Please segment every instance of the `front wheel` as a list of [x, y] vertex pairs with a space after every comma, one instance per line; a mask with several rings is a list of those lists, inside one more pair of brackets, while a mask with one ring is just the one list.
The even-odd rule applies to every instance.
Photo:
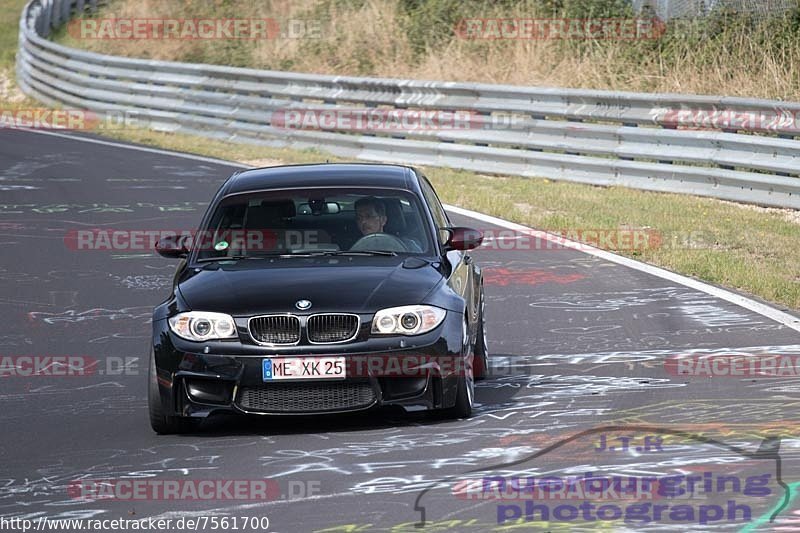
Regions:
[[486, 330], [485, 299], [482, 284], [481, 286], [479, 310], [478, 330], [474, 353], [475, 355], [475, 379], [480, 380], [485, 379], [488, 373], [489, 363], [489, 353], [487, 345]]
[[163, 411], [156, 374], [154, 358], [151, 354], [148, 376], [148, 399], [149, 417], [151, 426], [154, 431], [159, 434], [175, 434], [188, 433], [198, 428], [198, 421], [193, 419], [166, 415]]
[[459, 372], [457, 387], [456, 401], [453, 406], [442, 411], [443, 417], [450, 419], [457, 419], [468, 418], [471, 416], [474, 403], [475, 387], [474, 362], [474, 355], [469, 344], [469, 336], [467, 323], [465, 319], [463, 326], [464, 349], [467, 354], [464, 361], [464, 367], [463, 372]]

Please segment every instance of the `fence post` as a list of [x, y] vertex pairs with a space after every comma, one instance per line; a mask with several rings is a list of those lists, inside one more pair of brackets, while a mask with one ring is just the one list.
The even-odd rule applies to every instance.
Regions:
[[62, 9], [60, 17], [62, 24], [66, 23], [70, 20], [71, 8], [71, 0], [62, 0]]
[[42, 7], [43, 12], [42, 21], [42, 26], [40, 34], [41, 36], [45, 37], [49, 36], [51, 27], [52, 13], [52, 0], [43, 0]]
[[56, 29], [60, 26], [61, 22], [60, 18], [62, 10], [61, 5], [64, 0], [52, 0], [51, 13], [51, 29]]

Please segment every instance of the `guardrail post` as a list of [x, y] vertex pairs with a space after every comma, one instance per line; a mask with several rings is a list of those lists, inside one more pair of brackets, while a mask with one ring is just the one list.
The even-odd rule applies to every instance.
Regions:
[[[34, 17], [33, 24], [34, 30], [37, 35], [42, 35], [43, 33], [44, 12], [44, 8], [43, 3], [39, 3], [34, 9]], [[19, 40], [21, 45], [24, 38], [25, 38], [21, 30]], [[26, 25], [30, 23], [30, 20], [26, 20]]]
[[62, 9], [60, 17], [62, 24], [66, 23], [70, 20], [71, 10], [71, 0], [62, 0]]
[[42, 4], [42, 24], [41, 31], [38, 33], [42, 36], [45, 37], [49, 36], [50, 32], [52, 16], [52, 0], [45, 0]]
[[51, 9], [51, 16], [50, 25], [51, 29], [56, 29], [60, 26], [61, 22], [60, 18], [62, 10], [61, 5], [64, 0], [52, 0]]

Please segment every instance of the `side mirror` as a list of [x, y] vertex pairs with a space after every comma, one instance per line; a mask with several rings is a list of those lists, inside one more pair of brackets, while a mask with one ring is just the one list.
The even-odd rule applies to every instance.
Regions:
[[445, 250], [470, 250], [476, 248], [481, 245], [483, 238], [482, 232], [478, 230], [466, 227], [452, 227], [447, 229], [450, 233], [450, 237], [445, 244]]
[[187, 256], [189, 250], [187, 248], [185, 244], [184, 236], [172, 235], [168, 235], [156, 242], [155, 249], [160, 255], [166, 258], [183, 258]]

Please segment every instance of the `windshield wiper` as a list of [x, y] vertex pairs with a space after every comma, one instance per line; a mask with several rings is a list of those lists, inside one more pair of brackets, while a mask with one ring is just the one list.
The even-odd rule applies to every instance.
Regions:
[[268, 254], [248, 255], [239, 255], [216, 257], [203, 258], [195, 260], [198, 263], [217, 262], [232, 261], [246, 259], [282, 258], [297, 257], [347, 256], [384, 256], [391, 257], [399, 255], [395, 252], [391, 251], [370, 250], [356, 251], [341, 250], [337, 251], [328, 250], [326, 251], [313, 251], [291, 252], [285, 252]]
[[397, 256], [398, 254], [393, 251], [371, 250], [363, 250], [355, 251], [343, 250], [338, 251], [327, 251], [319, 252], [318, 255], [331, 256], [351, 255], [364, 256]]
[[299, 254], [283, 253], [263, 253], [256, 255], [238, 255], [202, 258], [196, 260], [197, 263], [230, 261], [248, 259], [262, 259], [278, 257], [286, 257], [295, 256]]

